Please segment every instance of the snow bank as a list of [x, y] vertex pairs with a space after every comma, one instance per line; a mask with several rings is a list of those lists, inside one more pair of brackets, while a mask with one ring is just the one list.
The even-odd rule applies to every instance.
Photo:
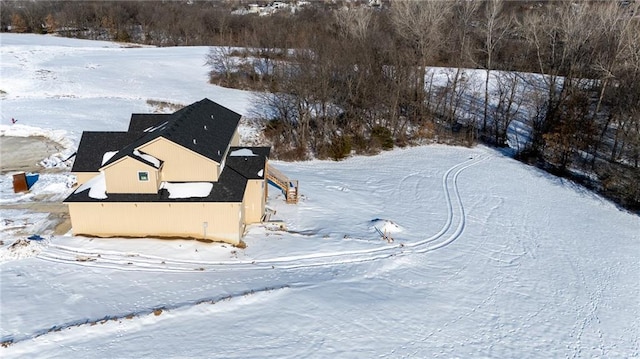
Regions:
[[8, 174], [0, 176], [0, 204], [5, 203], [27, 202], [31, 200], [62, 201], [70, 192], [72, 187], [75, 182], [75, 176], [67, 174], [49, 173], [41, 173], [39, 177], [38, 181], [34, 183], [28, 192], [14, 193], [12, 183], [13, 181], [12, 174]]
[[393, 234], [403, 232], [404, 229], [393, 221], [385, 219], [376, 218], [376, 219], [371, 220], [371, 227], [375, 230], [380, 233], [387, 234]]
[[10, 245], [0, 248], [0, 263], [27, 258], [33, 257], [39, 255], [46, 246], [46, 241], [33, 241], [25, 239], [18, 239]]

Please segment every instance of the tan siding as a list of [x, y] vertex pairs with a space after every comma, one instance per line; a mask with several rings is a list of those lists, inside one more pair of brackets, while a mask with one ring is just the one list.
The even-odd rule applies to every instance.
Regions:
[[262, 220], [265, 210], [264, 186], [266, 185], [265, 180], [248, 180], [243, 202], [244, 204], [245, 220], [245, 224], [258, 223]]
[[[235, 244], [239, 243], [244, 228], [242, 208], [241, 203], [123, 203], [94, 202], [90, 203], [68, 203], [74, 235], [90, 235], [102, 237], [115, 237], [119, 236], [136, 237], [170, 237], [203, 238]], [[203, 223], [207, 222], [206, 237]]]
[[236, 147], [240, 146], [240, 137], [237, 127], [234, 133], [230, 142], [230, 146], [232, 147]]
[[[127, 156], [104, 168], [106, 184], [106, 189], [107, 193], [157, 193], [159, 186], [158, 169]], [[148, 181], [139, 181], [138, 172], [148, 172]]]
[[76, 176], [76, 186], [79, 186], [83, 184], [89, 180], [100, 174], [100, 172], [75, 172], [72, 174]]
[[217, 181], [219, 177], [219, 164], [207, 158], [174, 143], [163, 138], [159, 138], [140, 147], [140, 150], [164, 161], [160, 177], [160, 181], [177, 182], [200, 181]]
[[238, 228], [240, 236], [239, 240], [244, 236], [244, 232], [246, 227], [244, 206], [240, 203], [238, 204], [239, 212]]

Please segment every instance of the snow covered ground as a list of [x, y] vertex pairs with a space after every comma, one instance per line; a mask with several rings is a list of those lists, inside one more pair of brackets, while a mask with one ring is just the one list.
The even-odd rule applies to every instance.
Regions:
[[[362, 358], [431, 357], [640, 357], [640, 219], [578, 186], [523, 165], [492, 149], [429, 146], [384, 152], [380, 156], [351, 158], [342, 162], [318, 161], [274, 164], [291, 178], [300, 180], [301, 202], [288, 206], [274, 187], [270, 188], [269, 205], [288, 230], [253, 226], [245, 237], [247, 249], [183, 240], [131, 239], [100, 239], [54, 235], [41, 230], [51, 218], [45, 214], [3, 206], [58, 201], [68, 192], [66, 172], [49, 173], [26, 195], [11, 194], [9, 174], [1, 177], [0, 316], [0, 355], [4, 358], [31, 357], [138, 357], [283, 358], [316, 357]], [[11, 117], [35, 131], [55, 132], [58, 141], [76, 143], [82, 130], [125, 130], [131, 113], [153, 111], [147, 99], [187, 104], [207, 97], [244, 114], [251, 108], [250, 94], [208, 85], [204, 60], [207, 48], [124, 48], [112, 43], [82, 41], [43, 36], [0, 34], [2, 134], [12, 135]], [[22, 242], [27, 233], [42, 233], [45, 240]]]

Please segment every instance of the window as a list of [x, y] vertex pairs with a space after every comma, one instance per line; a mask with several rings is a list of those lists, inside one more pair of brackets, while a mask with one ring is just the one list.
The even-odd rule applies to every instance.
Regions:
[[149, 179], [149, 177], [148, 172], [139, 171], [138, 174], [139, 181], [148, 181]]

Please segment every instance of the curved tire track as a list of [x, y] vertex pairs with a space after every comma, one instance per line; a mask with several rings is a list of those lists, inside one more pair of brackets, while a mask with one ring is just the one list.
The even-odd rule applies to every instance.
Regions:
[[[491, 156], [478, 156], [452, 166], [446, 171], [442, 178], [442, 187], [445, 197], [447, 208], [447, 218], [441, 229], [433, 235], [417, 242], [398, 244], [370, 249], [359, 250], [330, 252], [253, 260], [204, 261], [172, 259], [156, 256], [140, 254], [131, 255], [122, 252], [112, 251], [89, 252], [66, 246], [52, 244], [36, 257], [48, 261], [100, 268], [137, 271], [172, 272], [192, 272], [200, 270], [212, 270], [216, 271], [229, 270], [281, 269], [290, 269], [331, 266], [373, 261], [400, 255], [406, 255], [414, 253], [425, 253], [445, 247], [454, 242], [464, 231], [466, 224], [466, 215], [463, 203], [458, 188], [458, 179], [460, 174], [467, 169], [487, 160]], [[456, 221], [458, 226], [453, 228]]]

